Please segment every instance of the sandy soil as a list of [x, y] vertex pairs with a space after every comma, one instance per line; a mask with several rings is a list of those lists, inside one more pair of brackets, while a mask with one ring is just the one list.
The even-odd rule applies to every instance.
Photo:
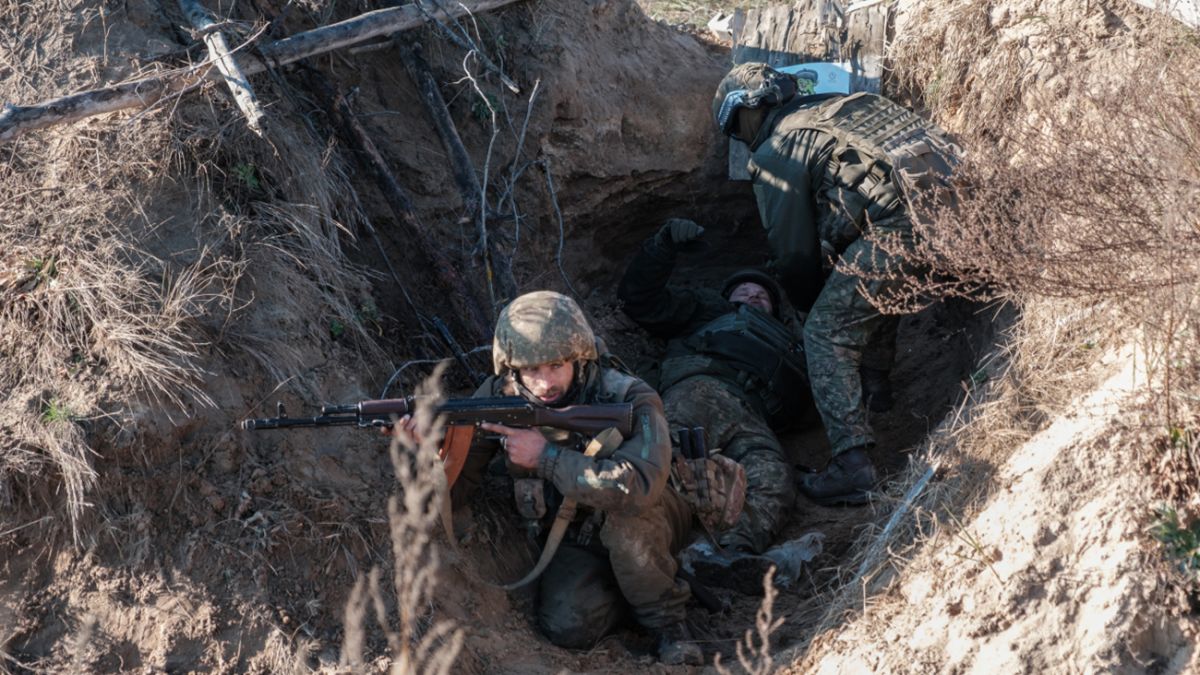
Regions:
[[[216, 403], [159, 421], [147, 405], [138, 424], [95, 427], [99, 484], [92, 495], [87, 546], [75, 548], [62, 536], [63, 522], [43, 522], [37, 505], [53, 499], [53, 485], [26, 485], [0, 526], [0, 672], [335, 672], [343, 637], [343, 609], [356, 579], [373, 567], [389, 572], [392, 556], [384, 503], [394, 483], [383, 439], [353, 430], [251, 435], [233, 430], [236, 418], [270, 412], [270, 400], [283, 399], [291, 411], [375, 396], [396, 365], [430, 349], [405, 331], [401, 293], [384, 275], [381, 258], [365, 238], [344, 244], [352, 261], [374, 271], [368, 294], [382, 311], [374, 329], [388, 352], [382, 358], [331, 340], [287, 282], [294, 270], [252, 269], [253, 311], [237, 317], [243, 331], [290, 340], [290, 361], [271, 373], [237, 347], [217, 341], [204, 356], [205, 390]], [[1144, 488], [1127, 464], [1113, 464], [1122, 419], [1109, 407], [1125, 394], [1119, 373], [1080, 408], [1099, 411], [1059, 421], [1019, 451], [996, 474], [1004, 488], [941, 546], [931, 546], [866, 614], [819, 636], [814, 652], [802, 660], [823, 611], [823, 594], [841, 577], [856, 541], [888, 514], [885, 506], [830, 510], [799, 500], [784, 537], [824, 533], [825, 550], [803, 582], [779, 596], [775, 616], [787, 617], [772, 643], [803, 671], [1136, 670], [1140, 659], [1181, 669], [1191, 653], [1179, 650], [1180, 630], [1148, 621], [1156, 587], [1135, 576], [1146, 554], [1128, 497]], [[496, 227], [511, 246], [517, 288], [565, 288], [556, 258], [562, 237], [561, 267], [615, 352], [631, 361], [654, 357], [660, 349], [619, 314], [612, 292], [630, 251], [667, 216], [693, 217], [709, 229], [710, 251], [684, 260], [678, 275], [692, 284], [715, 283], [735, 269], [765, 261], [765, 245], [749, 189], [724, 180], [725, 157], [709, 120], [709, 96], [725, 69], [727, 50], [648, 19], [632, 0], [545, 0], [519, 4], [482, 19], [491, 42], [528, 93], [539, 83], [523, 156], [549, 164], [557, 189], [551, 194], [540, 168], [532, 167], [514, 190], [522, 218]], [[489, 583], [519, 577], [532, 562], [502, 479], [496, 478], [471, 510], [455, 516], [464, 541], [446, 557], [433, 616], [462, 625], [467, 637], [453, 672], [514, 673], [668, 671], [654, 663], [652, 641], [638, 630], [624, 630], [586, 653], [553, 648], [532, 626], [532, 592], [505, 593]], [[318, 65], [353, 95], [358, 112], [412, 197], [417, 211], [479, 290], [482, 271], [469, 252], [449, 169], [417, 94], [390, 49], [325, 60]], [[902, 476], [908, 456], [954, 407], [1011, 316], [954, 301], [904, 319], [894, 383], [898, 405], [877, 420], [881, 441], [875, 460], [892, 476]], [[102, 12], [81, 1], [70, 6], [62, 33], [22, 37], [17, 45], [37, 77], [33, 83], [0, 71], [5, 93], [24, 102], [128, 76], [127, 58], [149, 59], [180, 48], [172, 17], [151, 3], [129, 2]], [[472, 160], [483, 167], [491, 133], [461, 77], [461, 52], [430, 34], [421, 35]], [[146, 246], [186, 251], [204, 239], [169, 179], [142, 204], [162, 224]], [[692, 612], [707, 653], [729, 660], [759, 606], [759, 599], [717, 590], [733, 607], [727, 616]], [[420, 263], [363, 169], [347, 169], [390, 259], [404, 270]], [[182, 99], [173, 114], [196, 129], [237, 122], [226, 96], [214, 89]], [[783, 438], [795, 463], [819, 468], [828, 458], [819, 426]], [[387, 642], [377, 628], [365, 637], [372, 671], [386, 668]], [[492, 168], [513, 162], [517, 138], [508, 133], [496, 147]], [[413, 293], [437, 300], [446, 292], [417, 273]], [[328, 150], [338, 167], [356, 167], [354, 159], [335, 141]], [[494, 90], [521, 121], [526, 99]], [[121, 121], [109, 118], [80, 124], [79, 134]], [[465, 389], [463, 373], [451, 373], [451, 384]]]

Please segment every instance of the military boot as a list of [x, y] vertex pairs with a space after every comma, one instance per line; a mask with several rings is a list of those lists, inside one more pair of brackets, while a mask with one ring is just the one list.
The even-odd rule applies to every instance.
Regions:
[[880, 413], [885, 413], [891, 410], [894, 405], [893, 393], [889, 377], [889, 371], [863, 366], [860, 369], [860, 378], [864, 403], [871, 412]]
[[729, 547], [717, 551], [707, 542], [697, 542], [683, 551], [681, 557], [686, 568], [691, 569], [698, 581], [707, 586], [730, 589], [745, 595], [760, 596], [764, 594], [763, 579], [769, 570], [777, 565], [774, 560], [741, 548]]
[[876, 471], [865, 448], [857, 447], [845, 451], [835, 456], [823, 471], [803, 476], [800, 482], [800, 489], [809, 499], [823, 506], [842, 505], [861, 505], [869, 502], [870, 494], [877, 481]]
[[658, 657], [660, 662], [665, 665], [703, 665], [704, 661], [703, 653], [695, 641], [685, 623], [681, 621], [657, 630], [658, 646]]

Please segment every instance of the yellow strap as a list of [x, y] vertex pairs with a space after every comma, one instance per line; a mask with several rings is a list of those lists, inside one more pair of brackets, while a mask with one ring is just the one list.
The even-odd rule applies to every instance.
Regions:
[[[577, 504], [575, 499], [565, 498], [557, 512], [545, 545], [535, 566], [525, 577], [512, 583], [499, 586], [503, 589], [511, 591], [524, 586], [535, 580], [545, 571], [560, 545], [568, 527], [575, 514]], [[589, 443], [584, 452], [584, 456], [593, 457], [602, 452], [612, 452], [625, 440], [616, 428], [608, 428], [596, 435]]]

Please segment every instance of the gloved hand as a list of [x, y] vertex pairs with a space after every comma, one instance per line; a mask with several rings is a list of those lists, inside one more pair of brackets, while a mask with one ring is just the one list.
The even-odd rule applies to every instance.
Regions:
[[655, 236], [655, 243], [660, 247], [671, 250], [681, 250], [685, 244], [698, 241], [704, 232], [704, 228], [691, 220], [679, 218], [672, 218], [665, 221]]

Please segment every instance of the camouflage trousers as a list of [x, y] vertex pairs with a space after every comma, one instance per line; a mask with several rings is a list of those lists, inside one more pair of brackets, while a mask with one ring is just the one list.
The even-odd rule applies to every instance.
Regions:
[[683, 620], [691, 593], [687, 584], [676, 578], [678, 563], [675, 556], [688, 542], [693, 516], [692, 509], [674, 489], [667, 487], [654, 507], [632, 514], [607, 512], [598, 539], [587, 545], [564, 542], [539, 581], [538, 624], [553, 644], [569, 648], [589, 648], [610, 632], [630, 613], [639, 624], [650, 629], [662, 628]]
[[662, 396], [667, 418], [672, 427], [705, 427], [709, 449], [720, 449], [722, 454], [742, 464], [747, 476], [746, 500], [742, 515], [734, 526], [719, 537], [722, 546], [747, 549], [760, 553], [766, 550], [780, 531], [795, 499], [796, 493], [792, 469], [777, 438], [760, 414], [739, 396], [732, 387], [711, 376], [700, 375], [687, 378], [670, 387]]
[[[894, 345], [899, 316], [882, 314], [866, 297], [887, 297], [902, 290], [904, 281], [895, 276], [913, 272], [913, 268], [900, 254], [891, 253], [864, 237], [851, 244], [840, 257], [847, 270], [835, 269], [827, 279], [807, 318], [804, 329], [804, 343], [813, 399], [822, 419], [834, 455], [855, 447], [873, 445], [875, 441], [864, 404], [860, 368], [865, 367], [889, 371], [894, 357]], [[889, 246], [899, 246], [901, 251], [912, 248], [911, 229], [902, 227], [891, 232]]]

